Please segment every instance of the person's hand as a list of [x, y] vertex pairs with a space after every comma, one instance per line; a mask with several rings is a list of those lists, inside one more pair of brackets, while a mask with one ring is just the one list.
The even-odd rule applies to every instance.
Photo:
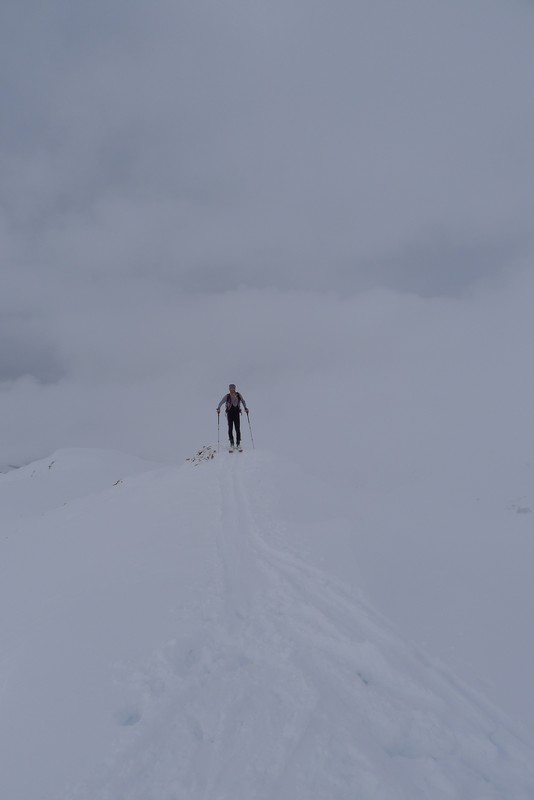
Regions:
[[220, 409], [218, 408], [216, 408], [216, 412], [219, 416], [220, 412]]
[[249, 409], [247, 408], [245, 408], [245, 411], [248, 416], [249, 413]]

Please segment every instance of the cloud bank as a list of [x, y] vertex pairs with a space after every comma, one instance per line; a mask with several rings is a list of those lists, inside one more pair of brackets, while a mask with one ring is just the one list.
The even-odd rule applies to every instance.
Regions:
[[491, 2], [432, 4], [419, 0], [342, 2], [212, 2], [96, 3], [75, 9], [65, 1], [30, 2], [2, 6], [0, 22], [3, 114], [0, 124], [0, 191], [2, 464], [20, 463], [65, 445], [113, 446], [172, 461], [213, 436], [213, 406], [230, 380], [239, 384], [257, 415], [258, 441], [301, 452], [344, 439], [367, 460], [404, 459], [414, 440], [435, 442], [436, 430], [482, 428], [495, 403], [517, 425], [516, 406], [530, 389], [522, 385], [532, 331], [524, 303], [531, 286], [534, 167], [534, 110], [528, 102], [534, 59], [531, 45], [534, 13], [528, 4]]

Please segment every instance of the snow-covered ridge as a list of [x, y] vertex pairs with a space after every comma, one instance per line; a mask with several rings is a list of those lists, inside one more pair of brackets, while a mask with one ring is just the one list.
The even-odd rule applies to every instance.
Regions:
[[[252, 800], [368, 800], [531, 799], [534, 795], [534, 749], [498, 710], [455, 678], [449, 671], [411, 645], [361, 598], [357, 584], [348, 587], [331, 576], [324, 544], [346, 558], [347, 524], [328, 488], [277, 457], [264, 452], [222, 453], [200, 464], [146, 470], [119, 455], [66, 452], [1, 479], [32, 497], [34, 515], [12, 508], [0, 537], [0, 686], [0, 750], [3, 754], [0, 795], [8, 798], [159, 800]], [[65, 478], [63, 495], [50, 483], [54, 468]], [[51, 491], [56, 505], [43, 501]]]
[[98, 449], [69, 448], [55, 451], [50, 457], [36, 461], [18, 469], [0, 475], [0, 520], [40, 514], [64, 504], [76, 498], [97, 493], [125, 477], [160, 468], [161, 464], [118, 452]]

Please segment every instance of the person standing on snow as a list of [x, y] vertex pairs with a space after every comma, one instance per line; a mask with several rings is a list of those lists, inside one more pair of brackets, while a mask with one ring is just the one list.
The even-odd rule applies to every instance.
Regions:
[[228, 431], [230, 446], [234, 448], [234, 427], [235, 429], [235, 441], [239, 449], [241, 440], [240, 423], [241, 403], [248, 415], [249, 411], [245, 399], [240, 393], [236, 391], [236, 384], [229, 384], [229, 393], [224, 395], [219, 404], [216, 410], [217, 414], [220, 414], [221, 405], [226, 404], [226, 412], [228, 424]]

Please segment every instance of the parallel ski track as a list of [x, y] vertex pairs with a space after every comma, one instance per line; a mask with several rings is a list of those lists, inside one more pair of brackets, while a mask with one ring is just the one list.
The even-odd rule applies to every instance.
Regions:
[[[366, 606], [356, 592], [269, 539], [280, 532], [280, 520], [250, 498], [247, 489], [248, 472], [239, 454], [216, 461], [209, 485], [218, 495], [219, 519], [214, 518], [213, 585], [208, 587], [201, 606], [183, 610], [177, 619], [176, 640], [158, 652], [136, 679], [144, 691], [144, 719], [110, 764], [110, 773], [77, 797], [87, 800], [146, 800], [149, 796], [197, 800], [352, 800], [356, 797], [407, 800], [406, 792], [397, 795], [395, 775], [411, 788], [409, 800], [444, 800], [457, 795], [449, 779], [451, 758], [475, 798], [492, 785], [484, 800], [509, 800], [490, 782], [498, 779], [498, 761], [509, 748], [506, 730], [496, 740], [493, 731], [486, 731], [484, 703], [404, 642], [381, 616]], [[463, 741], [454, 732], [455, 705], [462, 721], [468, 702], [470, 706], [471, 736]], [[443, 698], [450, 698], [450, 711]]]
[[[294, 673], [293, 683], [307, 687], [301, 699], [299, 731], [293, 730], [293, 749], [285, 754], [279, 775], [286, 774], [297, 752], [307, 747], [308, 751], [320, 750], [327, 760], [328, 740], [349, 736], [352, 724], [349, 708], [366, 724], [368, 739], [388, 743], [385, 748], [401, 759], [410, 757], [411, 751], [430, 761], [424, 792], [441, 796], [437, 785], [446, 782], [447, 767], [434, 785], [435, 765], [460, 756], [461, 745], [451, 730], [443, 736], [441, 720], [435, 714], [443, 696], [451, 696], [451, 721], [460, 696], [471, 706], [473, 723], [477, 728], [487, 714], [487, 704], [432, 660], [407, 645], [388, 622], [365, 606], [361, 599], [342, 584], [286, 550], [274, 547], [267, 540], [271, 521], [267, 515], [258, 515], [248, 496], [238, 460], [223, 472], [221, 487], [226, 500], [224, 529], [229, 534], [224, 542], [227, 577], [240, 586], [239, 593], [229, 588], [235, 618], [241, 617], [240, 638], [250, 646], [252, 639], [265, 659], [269, 658], [269, 643], [276, 643], [277, 652], [288, 653], [287, 667]], [[337, 734], [311, 722], [338, 707], [339, 727]], [[419, 723], [407, 729], [404, 722], [394, 723], [400, 709], [411, 703], [419, 711], [414, 718]], [[496, 760], [504, 742], [494, 741], [488, 731], [485, 735], [481, 725], [480, 735]], [[483, 785], [487, 781], [485, 757], [481, 757], [479, 771], [474, 773], [475, 783]], [[356, 780], [358, 769], [353, 764], [347, 786]], [[246, 625], [249, 609], [254, 609], [253, 627]], [[325, 773], [334, 766], [325, 762]], [[463, 707], [458, 709], [460, 720], [465, 711]], [[414, 797], [420, 796], [414, 786]]]

